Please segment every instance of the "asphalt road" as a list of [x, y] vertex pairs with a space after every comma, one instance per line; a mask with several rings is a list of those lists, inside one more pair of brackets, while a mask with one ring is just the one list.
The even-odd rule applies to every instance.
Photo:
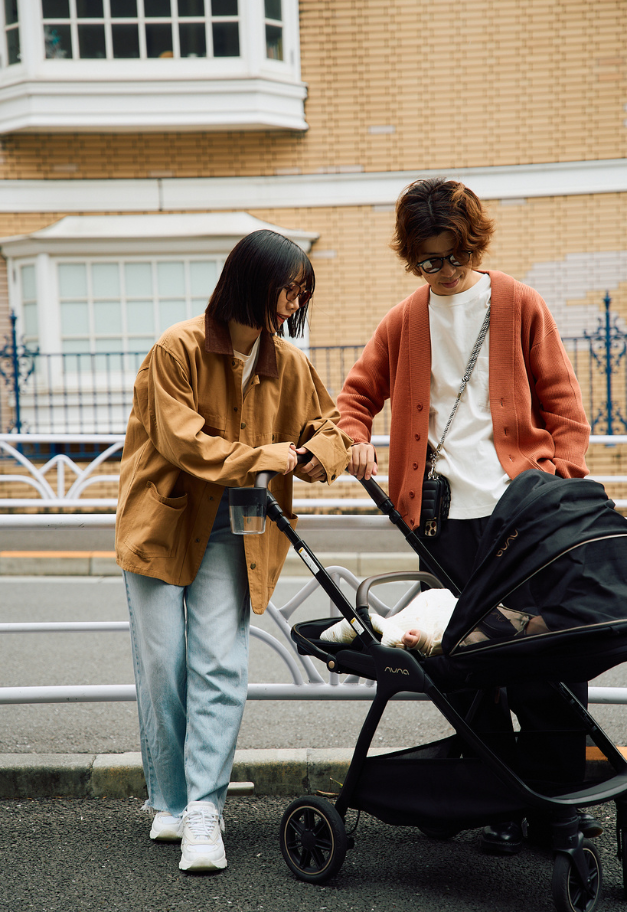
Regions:
[[[61, 684], [132, 684], [133, 678], [129, 640], [126, 633], [8, 634], [0, 636], [0, 686], [17, 686]], [[0, 707], [0, 753], [112, 753], [139, 749], [135, 703], [93, 703], [89, 704], [49, 704]], [[237, 747], [241, 748], [353, 748], [369, 704], [362, 702], [248, 701]], [[127, 620], [123, 581], [116, 577], [18, 578], [0, 578], [0, 621], [103, 620]], [[390, 703], [373, 742], [380, 747], [405, 747], [448, 733], [448, 725], [430, 703]], [[250, 680], [254, 682], [289, 682], [290, 676], [285, 665], [267, 645], [251, 638]], [[620, 745], [627, 744], [627, 706], [597, 706], [592, 709], [599, 722]], [[293, 616], [292, 621], [327, 615], [329, 608], [328, 598], [318, 591]], [[274, 601], [280, 607], [306, 584], [310, 578], [287, 578], [279, 584]], [[627, 663], [608, 672], [594, 683], [627, 687]], [[404, 590], [400, 583], [377, 591], [388, 604], [394, 604]], [[254, 618], [254, 624], [276, 635], [277, 627], [267, 615]]]
[[[288, 803], [287, 799], [229, 798], [225, 810], [228, 869], [216, 875], [187, 875], [177, 869], [180, 851], [177, 845], [155, 845], [148, 838], [149, 820], [136, 800], [47, 800], [0, 802], [1, 829], [0, 910], [15, 912], [224, 912], [431, 912], [554, 912], [551, 891], [552, 862], [549, 855], [526, 845], [518, 856], [501, 860], [480, 854], [477, 831], [468, 831], [446, 842], [430, 840], [412, 828], [392, 827], [363, 815], [355, 835], [355, 845], [335, 878], [323, 887], [295, 881], [281, 857], [278, 842], [280, 819]], [[607, 832], [596, 841], [602, 856], [604, 883], [599, 912], [624, 912], [625, 900], [612, 829], [611, 809], [598, 811]]]

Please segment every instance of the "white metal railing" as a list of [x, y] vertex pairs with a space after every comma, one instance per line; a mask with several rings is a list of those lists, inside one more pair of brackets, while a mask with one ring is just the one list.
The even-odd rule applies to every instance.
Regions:
[[[125, 437], [119, 434], [0, 434], [0, 451], [12, 458], [26, 470], [26, 474], [12, 474], [0, 475], [0, 483], [28, 485], [36, 493], [34, 497], [0, 498], [0, 509], [56, 508], [67, 509], [116, 509], [117, 498], [106, 497], [88, 498], [82, 495], [93, 485], [107, 483], [118, 484], [118, 474], [95, 474], [98, 468], [122, 450]], [[19, 445], [24, 444], [77, 444], [106, 446], [104, 450], [83, 466], [64, 454], [54, 455], [43, 466], [39, 466], [20, 451]], [[301, 498], [297, 496], [292, 503], [296, 512], [311, 509], [358, 509], [372, 506], [367, 497], [329, 497]], [[627, 442], [627, 435], [593, 435], [590, 439], [591, 444], [613, 445]], [[627, 475], [595, 475], [588, 478], [604, 483], [627, 484]], [[337, 479], [334, 485], [357, 487], [359, 483], [351, 476], [345, 475]], [[379, 435], [371, 439], [377, 447], [389, 447], [389, 435]], [[627, 508], [627, 498], [614, 500], [619, 509]], [[74, 480], [66, 492], [66, 477], [69, 473]], [[387, 482], [387, 476], [381, 475], [375, 479], [384, 486]], [[55, 473], [56, 477], [54, 485], [47, 478]], [[306, 483], [295, 477], [298, 487]], [[5, 525], [0, 516], [0, 527]]]
[[[0, 435], [0, 448], [27, 470], [28, 475], [3, 475], [0, 480], [28, 484], [38, 493], [38, 497], [0, 499], [0, 509], [31, 507], [95, 508], [113, 509], [118, 501], [112, 498], [85, 498], [81, 496], [92, 484], [119, 480], [117, 475], [95, 475], [94, 471], [123, 447], [124, 435], [51, 435]], [[290, 684], [249, 684], [248, 698], [255, 700], [371, 700], [374, 694], [373, 682], [350, 676], [343, 678], [330, 672], [328, 682], [322, 677], [309, 657], [299, 655], [291, 639], [289, 618], [320, 585], [312, 578], [286, 605], [279, 609], [271, 602], [266, 611], [279, 628], [281, 640], [256, 627], [251, 627], [251, 635], [264, 642], [282, 659], [292, 679]], [[135, 700], [135, 685], [70, 685], [50, 687], [0, 687], [0, 704], [29, 703], [123, 701]], [[21, 529], [114, 528], [115, 513], [75, 513], [0, 514], [0, 529]], [[349, 532], [394, 530], [387, 517], [380, 515], [317, 515], [301, 515], [299, 527], [303, 532], [328, 530]], [[77, 443], [105, 445], [105, 449], [84, 468], [65, 455], [54, 456], [40, 469], [18, 449], [20, 443]], [[72, 623], [59, 622], [42, 624], [0, 624], [0, 634], [41, 632], [58, 633], [73, 631], [128, 632], [128, 622], [96, 622]], [[344, 498], [294, 499], [296, 511], [313, 507], [352, 509], [372, 505], [368, 498]], [[589, 700], [594, 703], [627, 703], [627, 688], [591, 687]], [[371, 605], [383, 615], [394, 614], [408, 602], [415, 591], [414, 586], [390, 609], [371, 592]], [[327, 568], [337, 582], [343, 581], [355, 590], [360, 581], [342, 566]], [[610, 445], [627, 442], [627, 435], [592, 437], [590, 442]], [[627, 483], [627, 476], [594, 476], [601, 482]], [[373, 437], [373, 443], [379, 447], [389, 445], [389, 437]], [[397, 699], [427, 700], [424, 695], [400, 694]], [[66, 493], [65, 472], [70, 472], [76, 477]], [[47, 475], [56, 470], [56, 486], [51, 485]], [[357, 484], [349, 475], [335, 482]], [[627, 507], [626, 500], [615, 500], [618, 507]], [[331, 616], [339, 613], [331, 601]], [[376, 478], [381, 483], [388, 481], [384, 475]]]

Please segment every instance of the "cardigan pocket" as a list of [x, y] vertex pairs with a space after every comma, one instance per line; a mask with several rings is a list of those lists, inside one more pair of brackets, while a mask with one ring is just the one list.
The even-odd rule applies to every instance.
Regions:
[[143, 500], [137, 516], [137, 526], [134, 538], [141, 538], [141, 542], [133, 542], [128, 536], [124, 543], [140, 557], [154, 557], [169, 558], [175, 555], [178, 542], [181, 523], [188, 499], [187, 493], [177, 497], [165, 497], [160, 494], [152, 481], [146, 481], [146, 496]]

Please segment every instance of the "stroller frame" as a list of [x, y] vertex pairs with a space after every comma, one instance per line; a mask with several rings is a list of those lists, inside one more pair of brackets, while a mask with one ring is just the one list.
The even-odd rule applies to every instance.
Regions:
[[[427, 836], [444, 839], [466, 829], [536, 811], [551, 819], [554, 862], [552, 893], [558, 912], [594, 912], [600, 898], [603, 875], [597, 848], [580, 833], [576, 809], [614, 800], [617, 808], [617, 842], [627, 891], [627, 760], [564, 683], [548, 681], [568, 712], [606, 757], [614, 771], [613, 777], [586, 787], [549, 795], [531, 787], [503, 760], [472, 725], [486, 692], [473, 686], [474, 699], [467, 714], [460, 712], [428, 671], [431, 660], [409, 651], [382, 646], [372, 631], [368, 616], [368, 596], [371, 586], [392, 581], [422, 581], [433, 587], [445, 585], [458, 595], [459, 589], [430, 554], [417, 533], [406, 525], [390, 499], [373, 480], [361, 482], [377, 507], [397, 526], [413, 549], [435, 575], [426, 572], [388, 573], [366, 579], [361, 584], [353, 607], [306, 543], [297, 535], [271, 493], [267, 493], [267, 515], [283, 532], [317, 581], [356, 632], [353, 649], [319, 640], [319, 633], [336, 621], [327, 619], [294, 625], [292, 636], [300, 652], [320, 659], [332, 672], [351, 674], [376, 680], [376, 693], [361, 730], [345, 780], [333, 805], [327, 796], [305, 796], [290, 803], [281, 822], [280, 843], [285, 862], [298, 879], [323, 884], [340, 870], [347, 850], [355, 843], [346, 833], [345, 820], [348, 809], [363, 810], [385, 822], [418, 827]], [[472, 786], [478, 773], [480, 800], [486, 800], [486, 808], [475, 808], [443, 819], [423, 807], [412, 805], [405, 790], [401, 800], [393, 808], [374, 797], [384, 769], [394, 770], [395, 780], [416, 791], [420, 786], [420, 764], [431, 774], [451, 760], [457, 773], [470, 766]], [[415, 748], [368, 757], [368, 751], [380, 720], [390, 699], [400, 692], [426, 694], [457, 733], [450, 738]], [[627, 620], [598, 625], [610, 636], [627, 632]]]

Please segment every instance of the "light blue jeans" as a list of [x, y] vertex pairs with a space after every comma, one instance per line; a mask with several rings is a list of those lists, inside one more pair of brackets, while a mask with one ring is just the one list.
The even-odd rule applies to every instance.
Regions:
[[223, 501], [196, 579], [189, 586], [181, 587], [129, 572], [124, 572], [130, 620], [143, 766], [148, 790], [148, 805], [156, 810], [166, 810], [177, 816], [191, 800], [212, 801], [221, 812], [226, 798], [237, 738], [247, 696], [250, 604], [243, 539], [229, 532], [228, 514]]

